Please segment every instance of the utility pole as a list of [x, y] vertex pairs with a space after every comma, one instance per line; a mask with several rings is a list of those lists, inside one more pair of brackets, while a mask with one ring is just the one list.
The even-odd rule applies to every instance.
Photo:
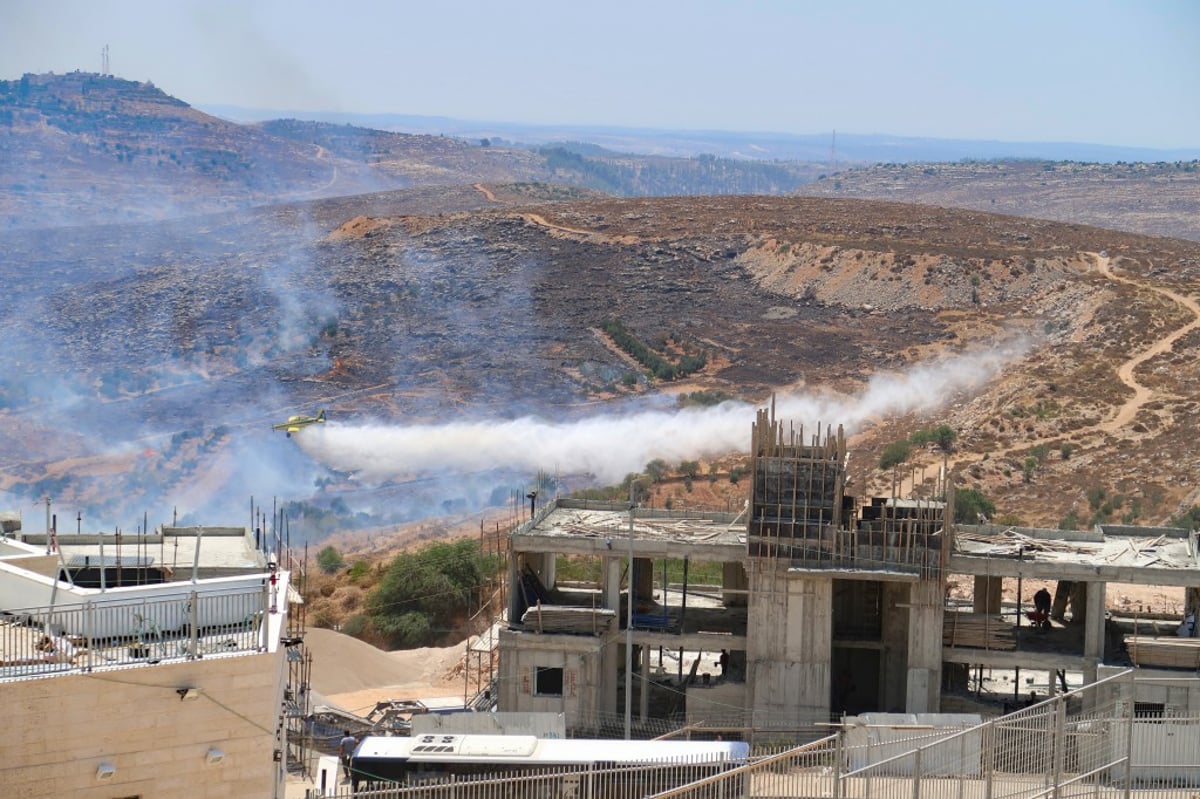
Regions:
[[627, 577], [628, 593], [626, 621], [625, 674], [625, 708], [624, 731], [626, 741], [631, 739], [632, 699], [632, 644], [634, 593], [634, 513], [636, 481], [631, 481], [630, 486], [628, 546], [628, 573]]

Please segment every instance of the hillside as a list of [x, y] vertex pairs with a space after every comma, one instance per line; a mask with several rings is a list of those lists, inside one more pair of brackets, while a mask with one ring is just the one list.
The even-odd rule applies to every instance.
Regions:
[[1197, 199], [1200, 195], [1200, 161], [1142, 163], [1089, 163], [1030, 160], [945, 163], [875, 164], [824, 175], [797, 191], [803, 195], [887, 200], [972, 209], [1108, 227], [1147, 234], [1200, 240], [1200, 217], [1197, 213]]
[[[201, 507], [242, 515], [248, 492], [308, 503], [376, 527], [507, 499], [530, 475], [476, 469], [432, 474], [415, 467], [380, 484], [325, 469], [268, 428], [280, 416], [324, 406], [339, 425], [374, 420], [395, 424], [510, 419], [526, 413], [564, 421], [645, 405], [657, 397], [706, 388], [761, 403], [783, 388], [860, 393], [873, 374], [923, 363], [943, 352], [978, 352], [1006, 342], [1026, 342], [997, 379], [944, 395], [944, 409], [917, 417], [898, 411], [872, 417], [853, 440], [854, 485], [884, 490], [892, 477], [875, 469], [883, 446], [915, 427], [945, 422], [960, 431], [954, 462], [965, 484], [992, 496], [1000, 511], [1030, 523], [1054, 524], [1073, 510], [1087, 517], [1096, 491], [1123, 498], [1112, 517], [1156, 523], [1195, 504], [1195, 382], [1195, 312], [1188, 303], [1200, 279], [1200, 244], [978, 212], [851, 200], [754, 197], [555, 201], [555, 187], [482, 185], [336, 199], [155, 225], [17, 232], [0, 235], [1, 266], [20, 290], [0, 300], [10, 343], [3, 357], [3, 447], [19, 454], [0, 467], [0, 486], [22, 506], [48, 493], [87, 518], [130, 526], [144, 508], [155, 519]], [[669, 383], [653, 379], [601, 328], [614, 319], [670, 361], [688, 352], [705, 354], [702, 369]], [[1036, 451], [1039, 465], [1027, 477], [1023, 464]]]
[[17, 80], [0, 81], [0, 159], [6, 166], [0, 185], [0, 228], [16, 229], [158, 220], [300, 200], [353, 195], [404, 187], [469, 184], [478, 181], [506, 183], [553, 183], [619, 195], [767, 193], [787, 192], [816, 177], [818, 169], [812, 165], [764, 163], [707, 157], [692, 159], [621, 155], [593, 148], [585, 157], [566, 144], [535, 151], [439, 135], [387, 132], [352, 126], [287, 119], [242, 126], [204, 113], [148, 83], [134, 82], [107, 75], [77, 72], [64, 75], [27, 74]]

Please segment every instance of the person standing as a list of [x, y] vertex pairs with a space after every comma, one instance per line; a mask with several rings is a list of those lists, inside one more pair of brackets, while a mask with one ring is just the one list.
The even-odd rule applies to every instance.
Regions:
[[350, 761], [358, 742], [356, 737], [346, 728], [339, 744], [339, 754], [343, 769], [348, 773], [350, 766]]

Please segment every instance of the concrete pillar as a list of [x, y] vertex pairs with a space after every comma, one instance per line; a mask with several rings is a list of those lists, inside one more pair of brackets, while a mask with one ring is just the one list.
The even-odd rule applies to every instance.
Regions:
[[1064, 620], [1066, 611], [1074, 585], [1073, 581], [1060, 580], [1057, 584], [1053, 599], [1051, 617], [1060, 622]]
[[882, 582], [882, 645], [881, 659], [882, 679], [878, 710], [886, 712], [903, 712], [907, 702], [907, 685], [910, 588], [908, 584], [897, 582]]
[[1001, 613], [1002, 587], [1002, 578], [993, 576], [974, 575], [973, 612], [978, 613], [997, 614]]
[[1071, 614], [1071, 620], [1073, 624], [1081, 624], [1086, 622], [1088, 607], [1087, 593], [1089, 584], [1085, 582], [1077, 581], [1073, 583], [1070, 596]]
[[907, 693], [906, 712], [911, 713], [940, 712], [941, 665], [944, 609], [942, 583], [938, 580], [923, 580], [911, 584], [908, 647]]
[[[653, 585], [654, 577], [652, 560], [645, 558], [635, 558], [633, 565], [633, 578], [632, 583], [634, 587], [636, 602], [649, 602], [653, 596]], [[639, 612], [636, 604], [634, 613]]]
[[[1086, 583], [1086, 604], [1083, 654], [1085, 658], [1095, 658], [1096, 662], [1102, 662], [1106, 637], [1105, 625], [1106, 583], [1100, 582]], [[1087, 683], [1095, 682], [1097, 675], [1095, 666], [1089, 666], [1085, 672], [1084, 678]]]
[[[622, 565], [622, 559], [618, 557], [605, 557], [603, 561], [603, 604], [604, 608], [620, 612], [621, 595], [620, 584]], [[623, 625], [624, 617], [620, 621]]]
[[509, 590], [508, 594], [509, 604], [509, 618], [511, 622], [519, 622], [521, 618], [523, 599], [522, 591], [519, 578], [520, 574], [520, 562], [522, 558], [522, 553], [510, 553], [509, 562]]
[[[832, 640], [832, 578], [820, 576], [798, 576], [775, 572], [751, 574], [751, 593], [748, 613], [747, 698], [756, 722], [764, 724], [786, 719], [788, 723], [808, 724], [827, 721], [830, 707]], [[772, 563], [764, 569], [775, 569]]]
[[602, 714], [623, 714], [623, 707], [618, 708], [618, 698], [619, 672], [622, 661], [618, 640], [623, 640], [623, 634], [613, 633], [604, 644], [601, 655], [601, 679], [598, 711]]
[[[744, 592], [748, 589], [749, 581], [744, 566], [741, 562], [724, 562], [722, 566], [722, 578], [723, 588]], [[722, 592], [722, 598], [726, 607], [743, 607], [747, 605], [748, 598], [746, 593], [730, 593]]]
[[546, 589], [553, 589], [555, 580], [555, 553], [525, 553], [525, 560]]

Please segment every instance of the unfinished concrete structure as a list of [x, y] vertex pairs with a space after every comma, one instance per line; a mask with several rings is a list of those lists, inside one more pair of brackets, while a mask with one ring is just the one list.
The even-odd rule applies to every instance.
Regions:
[[[1104, 603], [1106, 582], [1200, 585], [1195, 541], [1186, 531], [1104, 530], [1072, 533], [953, 527], [953, 487], [939, 484], [934, 499], [881, 497], [862, 502], [845, 492], [847, 451], [842, 430], [826, 429], [807, 435], [776, 420], [772, 411], [760, 411], [752, 428], [751, 497], [742, 514], [686, 513], [558, 500], [511, 534], [509, 627], [500, 633], [497, 689], [500, 710], [562, 712], [574, 728], [618, 732], [627, 707], [635, 720], [662, 717], [767, 728], [799, 728], [866, 711], [921, 713], [963, 709], [1000, 713], [1008, 696], [983, 681], [984, 670], [1025, 671], [1052, 685], [1054, 675], [1070, 671], [1077, 683], [1094, 682], [1103, 663], [1130, 664]], [[1018, 602], [1001, 604], [1001, 588], [1005, 579], [1061, 581], [1062, 605], [1076, 599], [1048, 628], [1033, 629], [1024, 618], [1034, 589], [1018, 585]], [[971, 583], [975, 594], [965, 607], [950, 596], [949, 585]], [[1154, 559], [1146, 556], [1148, 540], [1154, 541]], [[559, 579], [568, 564], [573, 579]]]

